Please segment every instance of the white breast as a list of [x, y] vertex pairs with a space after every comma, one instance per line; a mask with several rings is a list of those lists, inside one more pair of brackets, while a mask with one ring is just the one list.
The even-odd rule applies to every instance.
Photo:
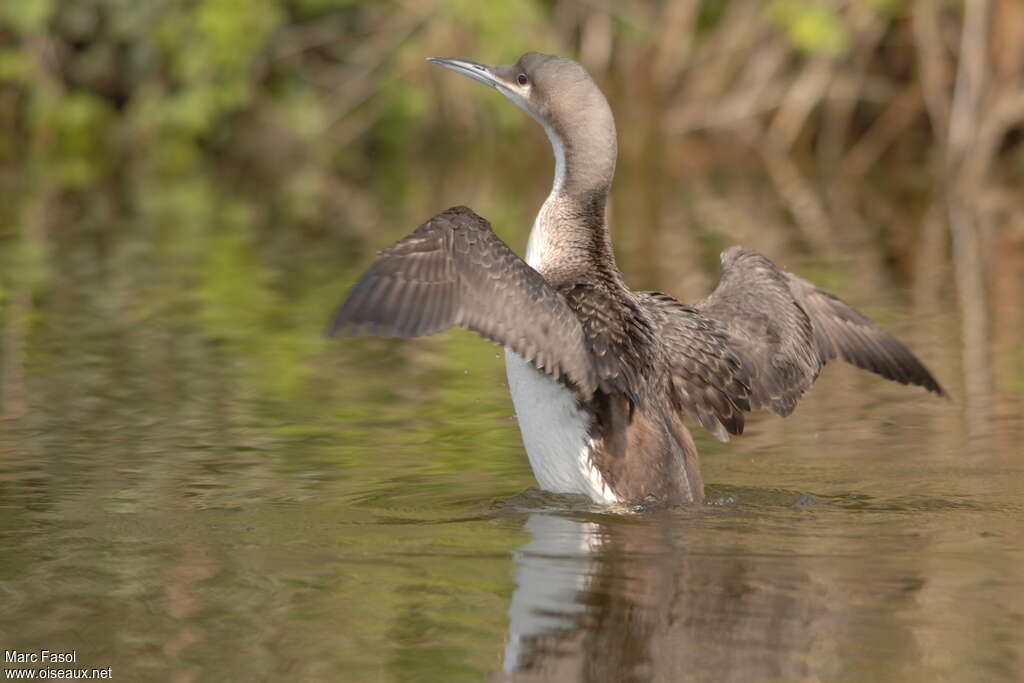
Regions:
[[[532, 469], [540, 487], [547, 491], [588, 495], [595, 502], [607, 504], [620, 502], [591, 461], [590, 452], [593, 445], [588, 433], [590, 416], [577, 407], [575, 396], [558, 382], [537, 370], [520, 356], [506, 349], [506, 368], [509, 385], [523, 441]], [[552, 221], [550, 217], [563, 186], [565, 175], [565, 150], [561, 139], [552, 127], [538, 118], [544, 126], [555, 153], [555, 176], [552, 189], [535, 220], [528, 240], [526, 262], [542, 273], [546, 261], [552, 253], [551, 243], [557, 236], [550, 230]]]
[[577, 406], [575, 396], [558, 382], [536, 370], [533, 366], [512, 351], [506, 350], [506, 366], [509, 385], [523, 441], [532, 470], [541, 488], [548, 491], [588, 495], [595, 502], [609, 504], [619, 502], [596, 467], [591, 464], [590, 457], [591, 440], [588, 434], [589, 416]]

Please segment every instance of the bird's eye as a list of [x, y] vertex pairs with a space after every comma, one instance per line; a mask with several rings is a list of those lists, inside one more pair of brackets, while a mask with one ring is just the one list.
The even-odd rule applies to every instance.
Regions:
[[529, 82], [527, 75], [522, 73], [517, 76], [517, 83], [521, 86], [526, 86]]

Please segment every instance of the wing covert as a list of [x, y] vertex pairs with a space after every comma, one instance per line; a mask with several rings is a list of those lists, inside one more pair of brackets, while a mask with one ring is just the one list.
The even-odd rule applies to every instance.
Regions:
[[790, 414], [801, 396], [808, 390], [819, 374], [824, 361], [815, 343], [813, 326], [807, 314], [795, 301], [783, 273], [769, 260], [755, 251], [741, 247], [731, 247], [721, 253], [721, 277], [716, 289], [695, 306], [701, 313], [719, 324], [729, 337], [729, 344], [749, 373], [752, 409], [768, 408], [782, 416]]
[[649, 314], [667, 351], [675, 408], [703, 426], [722, 441], [727, 441], [730, 434], [741, 435], [744, 427], [744, 412], [750, 410], [750, 387], [746, 369], [737, 356], [728, 346], [728, 336], [693, 307], [682, 304], [669, 295], [658, 292], [637, 292], [638, 299]]

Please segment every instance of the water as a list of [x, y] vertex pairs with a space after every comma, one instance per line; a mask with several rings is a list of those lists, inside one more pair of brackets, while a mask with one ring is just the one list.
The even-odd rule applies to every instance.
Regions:
[[[76, 651], [75, 667], [107, 669], [120, 681], [707, 680], [1016, 680], [1024, 676], [1024, 538], [1021, 532], [1024, 468], [1020, 336], [1005, 324], [992, 360], [1000, 375], [988, 432], [967, 438], [957, 318], [944, 308], [909, 310], [908, 296], [879, 275], [853, 279], [851, 261], [810, 260], [811, 272], [782, 249], [772, 254], [839, 292], [908, 341], [952, 393], [949, 401], [832, 364], [791, 417], [752, 416], [745, 435], [722, 445], [696, 429], [709, 503], [698, 508], [619, 513], [536, 491], [512, 414], [500, 349], [460, 330], [420, 340], [324, 340], [321, 333], [333, 307], [369, 257], [342, 240], [297, 236], [297, 229], [266, 236], [236, 217], [185, 229], [179, 221], [70, 222], [41, 239], [48, 255], [38, 279], [4, 295], [0, 496], [0, 641], [7, 652]], [[650, 276], [628, 250], [622, 262], [630, 282]], [[411, 228], [427, 212], [414, 206], [388, 229]], [[685, 281], [645, 282], [685, 296]], [[364, 241], [376, 247], [395, 237], [376, 233]]]
[[[87, 302], [32, 338], [26, 377], [27, 413], [4, 423], [0, 445], [0, 638], [8, 651], [75, 650], [77, 667], [108, 668], [121, 681], [406, 680], [1015, 680], [1024, 674], [1024, 539], [1021, 532], [1024, 467], [1019, 416], [1004, 417], [983, 440], [962, 435], [962, 405], [832, 365], [791, 418], [754, 417], [746, 435], [722, 446], [698, 432], [709, 504], [696, 508], [621, 514], [536, 490], [516, 433], [498, 349], [460, 331], [427, 340], [317, 342], [299, 359], [267, 328], [268, 342], [211, 340], [179, 319], [134, 321], [121, 309]], [[955, 351], [938, 338], [916, 340], [939, 377], [956, 389]]]

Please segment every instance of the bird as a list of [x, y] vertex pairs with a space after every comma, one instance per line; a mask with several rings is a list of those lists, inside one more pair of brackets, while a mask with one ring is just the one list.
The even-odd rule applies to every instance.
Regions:
[[608, 200], [617, 158], [617, 133], [610, 104], [583, 65], [564, 57], [527, 51], [512, 65], [493, 66], [456, 58], [432, 57], [427, 60], [496, 89], [544, 127], [555, 158], [553, 185], [532, 226], [524, 260], [497, 236], [488, 221], [466, 206], [447, 208], [380, 253], [337, 309], [327, 333], [418, 337], [462, 326], [504, 347], [508, 384], [527, 457], [541, 490], [584, 495], [603, 507], [701, 504], [705, 498], [697, 449], [683, 418], [697, 423], [723, 442], [743, 432], [746, 414], [763, 409], [787, 417], [827, 363], [837, 358], [891, 380], [946, 395], [930, 371], [902, 342], [843, 301], [806, 280], [780, 268], [759, 252], [738, 245], [727, 248], [720, 255], [720, 280], [709, 296], [689, 306], [662, 292], [630, 290], [616, 265], [608, 225]]

